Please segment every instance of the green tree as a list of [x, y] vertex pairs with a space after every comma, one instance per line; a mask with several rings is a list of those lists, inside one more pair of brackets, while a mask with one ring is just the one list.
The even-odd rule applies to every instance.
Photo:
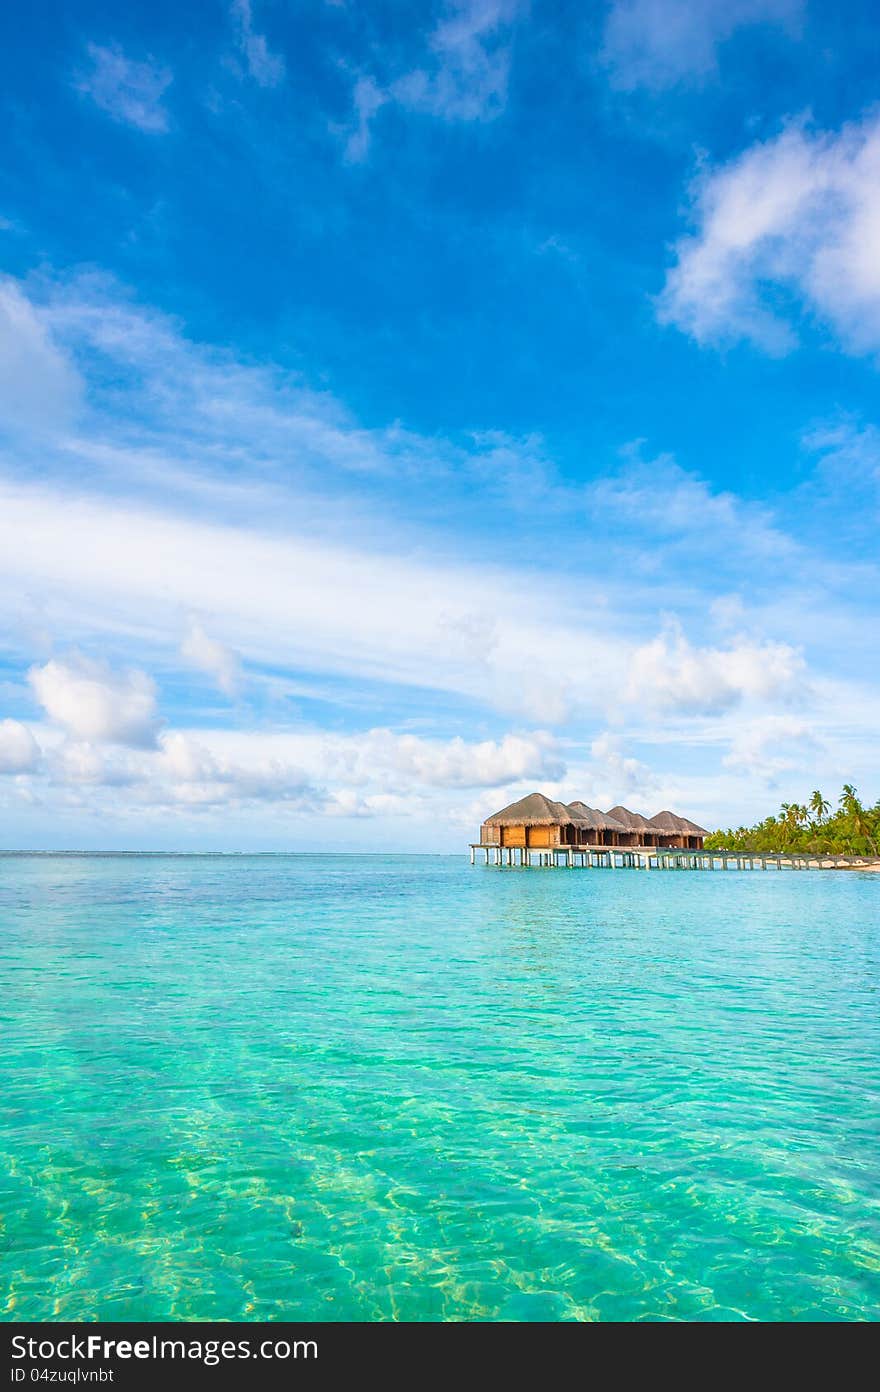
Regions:
[[815, 820], [817, 824], [821, 824], [831, 809], [831, 805], [823, 796], [819, 790], [814, 790], [810, 797], [809, 806], [814, 815]]
[[795, 802], [783, 803], [777, 816], [770, 815], [754, 826], [715, 831], [705, 841], [707, 849], [762, 853], [792, 853], [798, 851], [847, 855], [880, 854], [880, 800], [871, 808], [863, 804], [854, 785], [846, 783], [840, 795], [837, 812], [817, 789], [812, 793], [806, 806]]

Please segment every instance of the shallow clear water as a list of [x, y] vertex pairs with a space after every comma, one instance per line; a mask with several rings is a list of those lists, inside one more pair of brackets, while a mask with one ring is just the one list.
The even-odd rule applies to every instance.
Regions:
[[0, 857], [0, 1306], [5, 1318], [612, 1319], [877, 1318], [880, 1289], [880, 876], [811, 872], [721, 874], [471, 869], [465, 859], [417, 857], [149, 857]]

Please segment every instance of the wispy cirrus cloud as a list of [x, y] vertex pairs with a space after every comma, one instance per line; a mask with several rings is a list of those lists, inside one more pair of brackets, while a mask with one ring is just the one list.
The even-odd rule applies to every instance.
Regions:
[[613, 86], [625, 92], [641, 88], [662, 90], [683, 82], [703, 82], [717, 71], [718, 50], [739, 28], [764, 24], [795, 31], [803, 14], [805, 0], [614, 0], [607, 15], [601, 57]]
[[589, 505], [598, 515], [628, 527], [639, 521], [650, 526], [651, 533], [668, 547], [686, 549], [691, 558], [706, 550], [716, 554], [721, 541], [733, 546], [740, 555], [762, 556], [766, 560], [790, 560], [798, 549], [791, 536], [779, 524], [771, 509], [765, 504], [745, 500], [729, 489], [712, 487], [704, 477], [681, 467], [673, 456], [664, 453], [650, 458], [643, 451], [643, 442], [630, 443], [622, 451], [621, 467], [600, 477], [585, 490]]
[[13, 428], [35, 431], [41, 434], [48, 429], [63, 427], [71, 423], [82, 396], [82, 380], [74, 365], [54, 340], [49, 326], [12, 279], [0, 279], [0, 430]]
[[362, 72], [355, 81], [353, 92], [355, 122], [346, 139], [346, 156], [353, 163], [364, 159], [368, 153], [373, 119], [382, 107], [392, 104], [409, 111], [426, 114], [448, 122], [488, 121], [498, 116], [506, 106], [514, 24], [526, 8], [525, 0], [448, 0], [441, 17], [426, 38], [424, 55], [412, 68], [383, 77]]
[[149, 57], [141, 61], [128, 57], [118, 44], [102, 45], [90, 42], [87, 46], [89, 65], [78, 74], [74, 84], [79, 91], [93, 100], [98, 107], [119, 122], [130, 125], [147, 134], [160, 134], [169, 130], [169, 116], [162, 99], [173, 79], [172, 70]]
[[260, 87], [275, 87], [283, 81], [286, 69], [283, 57], [271, 51], [265, 36], [255, 28], [254, 23], [252, 0], [231, 0], [230, 12], [236, 34], [237, 44], [248, 73]]
[[767, 715], [751, 721], [734, 734], [729, 752], [722, 759], [724, 767], [742, 771], [754, 778], [773, 785], [780, 775], [801, 766], [805, 759], [815, 758], [819, 742], [810, 723], [796, 714]]
[[817, 462], [813, 478], [807, 485], [812, 498], [821, 498], [822, 502], [835, 501], [842, 510], [858, 510], [859, 516], [852, 521], [874, 523], [880, 506], [880, 427], [845, 417], [814, 425], [803, 437], [803, 446]]
[[241, 682], [241, 664], [238, 654], [209, 635], [201, 623], [194, 619], [190, 623], [180, 647], [182, 657], [194, 667], [212, 677], [221, 691], [230, 696], [235, 694]]

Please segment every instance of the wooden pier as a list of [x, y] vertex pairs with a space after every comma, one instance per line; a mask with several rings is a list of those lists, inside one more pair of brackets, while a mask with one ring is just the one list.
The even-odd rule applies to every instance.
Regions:
[[544, 849], [505, 847], [496, 844], [470, 843], [470, 863], [475, 866], [478, 853], [485, 853], [484, 865], [497, 867], [586, 868], [665, 870], [730, 870], [747, 871], [829, 869], [878, 865], [878, 857], [823, 854], [765, 854], [658, 847], [561, 846]]

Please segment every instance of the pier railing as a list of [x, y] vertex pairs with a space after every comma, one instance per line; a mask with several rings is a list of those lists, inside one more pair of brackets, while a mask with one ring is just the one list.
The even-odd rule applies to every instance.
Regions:
[[659, 847], [562, 846], [553, 848], [502, 847], [496, 844], [470, 843], [470, 863], [476, 864], [478, 854], [485, 853], [484, 865], [497, 867], [590, 868], [623, 868], [653, 870], [791, 870], [853, 868], [880, 865], [880, 857], [803, 853], [758, 854], [719, 850], [699, 850]]

